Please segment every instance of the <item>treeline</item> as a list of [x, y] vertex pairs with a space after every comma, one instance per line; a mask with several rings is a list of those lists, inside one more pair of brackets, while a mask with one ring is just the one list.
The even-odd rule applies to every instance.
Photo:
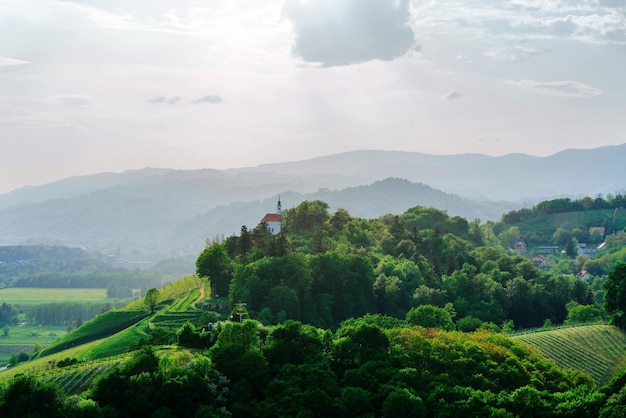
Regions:
[[15, 325], [18, 321], [18, 310], [10, 304], [3, 302], [0, 308], [0, 327], [7, 325]]
[[113, 284], [129, 288], [147, 288], [161, 285], [161, 276], [149, 271], [133, 271], [119, 270], [108, 272], [91, 272], [67, 273], [46, 271], [37, 273], [25, 274], [15, 278], [12, 283], [12, 287], [33, 287], [56, 288], [106, 288]]
[[31, 306], [27, 313], [27, 317], [31, 324], [52, 325], [65, 325], [80, 326], [83, 322], [93, 318], [97, 315], [112, 309], [112, 305], [108, 303], [65, 302], [51, 302], [47, 303], [43, 303]]
[[245, 301], [251, 316], [267, 324], [280, 323], [287, 319], [299, 320], [323, 328], [336, 328], [342, 321], [368, 313], [379, 313], [402, 319], [411, 308], [426, 304], [442, 307], [448, 306], [456, 322], [470, 318], [500, 327], [511, 319], [516, 327], [540, 327], [546, 320], [560, 324], [567, 318], [568, 306], [594, 304], [593, 295], [588, 283], [574, 278], [549, 274], [534, 267], [527, 258], [512, 255], [500, 245], [489, 245], [478, 221], [467, 222], [464, 218], [448, 216], [446, 212], [430, 208], [415, 207], [398, 216], [388, 215], [372, 220], [354, 218], [342, 208], [331, 215], [325, 202], [306, 202], [283, 212], [283, 227], [280, 234], [274, 236], [262, 223], [250, 233], [244, 227], [241, 234], [207, 246], [196, 262], [197, 274], [210, 278], [214, 293], [229, 297], [231, 305]]
[[0, 246], [0, 261], [6, 263], [23, 261], [46, 260], [52, 262], [68, 262], [80, 260], [84, 260], [89, 258], [88, 254], [80, 248], [61, 246], [35, 245], [19, 245], [17, 246]]
[[36, 380], [34, 376], [20, 375], [0, 386], [0, 416], [133, 416], [222, 417], [329, 416], [343, 418], [361, 417], [526, 416], [559, 417], [622, 417], [626, 396], [626, 373], [619, 374], [608, 386], [596, 388], [588, 375], [572, 370], [563, 370], [528, 346], [517, 343], [503, 335], [484, 330], [474, 333], [448, 332], [432, 328], [426, 328], [379, 315], [371, 315], [343, 323], [335, 333], [293, 321], [267, 328], [256, 321], [228, 322], [221, 329], [213, 346], [202, 354], [193, 355], [181, 349], [159, 355], [151, 346], [135, 352], [132, 359], [95, 380], [89, 390], [80, 396], [67, 396], [56, 385]]
[[[502, 222], [506, 224], [514, 224], [528, 220], [552, 214], [595, 210], [622, 209], [626, 206], [626, 195], [618, 194], [616, 195], [608, 194], [605, 200], [600, 194], [597, 198], [586, 197], [579, 199], [559, 198], [540, 202], [532, 208], [524, 208], [503, 214], [502, 218]], [[611, 225], [595, 225], [608, 227]]]
[[103, 260], [101, 256], [87, 253], [83, 249], [60, 246], [0, 246], [0, 284], [9, 287], [42, 287], [65, 288], [106, 288], [112, 283], [116, 283], [120, 286], [128, 288], [148, 288], [162, 285], [163, 280], [170, 278], [168, 270], [180, 270], [179, 266], [173, 265], [178, 260], [168, 260], [152, 270], [144, 271], [124, 269]]

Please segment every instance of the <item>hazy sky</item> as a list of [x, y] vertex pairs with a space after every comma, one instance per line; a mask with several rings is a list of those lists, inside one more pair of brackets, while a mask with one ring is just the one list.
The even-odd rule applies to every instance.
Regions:
[[479, 153], [498, 155], [514, 152], [545, 156], [566, 148], [586, 148], [626, 142], [626, 0], [611, 0], [113, 0], [56, 1], [2, 0], [0, 4], [0, 194], [26, 184], [39, 184], [74, 175], [145, 167], [198, 168], [229, 168], [300, 159], [358, 149], [404, 150], [438, 154]]

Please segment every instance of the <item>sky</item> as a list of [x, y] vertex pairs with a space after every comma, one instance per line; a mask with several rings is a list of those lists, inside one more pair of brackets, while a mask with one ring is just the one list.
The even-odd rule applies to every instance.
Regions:
[[92, 0], [76, 1], [1, 0], [0, 5], [0, 194], [25, 185], [37, 185], [76, 175], [150, 167], [185, 169], [246, 167], [364, 149], [398, 150], [437, 154], [478, 153], [497, 156], [512, 153], [546, 156], [568, 148], [589, 148], [626, 143], [626, 0]]

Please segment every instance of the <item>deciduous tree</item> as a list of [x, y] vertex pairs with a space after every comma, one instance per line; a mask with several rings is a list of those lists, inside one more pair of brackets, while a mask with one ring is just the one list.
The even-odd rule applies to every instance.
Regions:
[[617, 265], [610, 273], [604, 287], [606, 292], [604, 300], [604, 306], [606, 310], [613, 318], [613, 322], [618, 326], [623, 327], [626, 323], [626, 316], [624, 315], [626, 310], [626, 263]]
[[158, 289], [156, 288], [150, 288], [147, 292], [144, 298], [144, 304], [150, 309], [151, 313], [154, 313], [154, 311], [158, 305], [160, 297], [160, 293]]
[[201, 253], [196, 262], [196, 273], [201, 277], [208, 277], [210, 281], [213, 295], [227, 296], [231, 276], [230, 271], [230, 259], [223, 245], [219, 244], [213, 244]]

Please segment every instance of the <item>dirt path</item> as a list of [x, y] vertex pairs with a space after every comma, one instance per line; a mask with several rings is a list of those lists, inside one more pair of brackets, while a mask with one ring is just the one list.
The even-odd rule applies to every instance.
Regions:
[[194, 304], [199, 302], [203, 300], [204, 300], [205, 294], [205, 287], [203, 283], [202, 286], [200, 288], [200, 294], [196, 300], [195, 299]]

